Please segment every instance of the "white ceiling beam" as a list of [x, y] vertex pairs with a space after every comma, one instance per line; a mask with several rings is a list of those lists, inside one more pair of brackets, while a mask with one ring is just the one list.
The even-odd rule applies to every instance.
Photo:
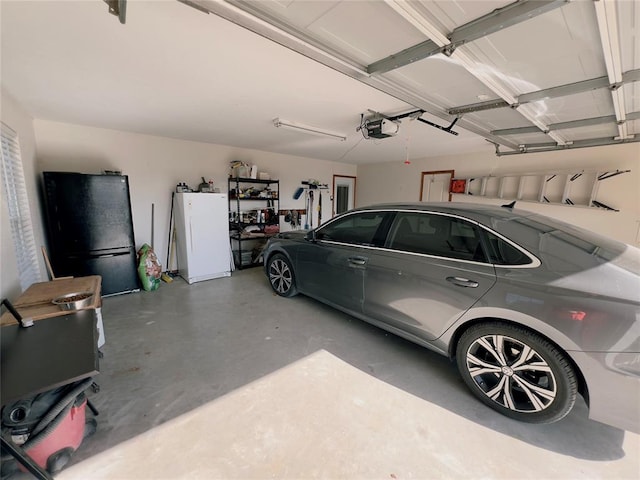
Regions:
[[[608, 115], [606, 116], [594, 117], [555, 123], [548, 126], [550, 131], [578, 128], [617, 123], [615, 115]], [[534, 133], [539, 133], [538, 127], [515, 127], [504, 129], [492, 130], [491, 133], [498, 136], [511, 135], [518, 135]], [[640, 111], [627, 113], [627, 120], [633, 120], [640, 119]]]
[[491, 73], [493, 70], [483, 63], [477, 61], [467, 52], [465, 47], [461, 47], [453, 52], [452, 57], [458, 61], [466, 70], [474, 76], [487, 87], [510, 105], [516, 104], [517, 100], [516, 96], [506, 84], [502, 82]]
[[448, 37], [445, 35], [429, 21], [408, 2], [405, 0], [384, 0], [386, 4], [390, 7], [422, 33], [435, 43], [439, 47], [443, 47], [451, 43]]
[[529, 153], [555, 151], [580, 148], [585, 148], [598, 146], [617, 145], [625, 143], [635, 143], [640, 141], [640, 138], [635, 138], [632, 136], [625, 139], [610, 138], [612, 137], [597, 138], [581, 140], [577, 140], [569, 144], [562, 146], [544, 143], [534, 144], [523, 144], [518, 151], [508, 152], [496, 151], [497, 156], [503, 156], [523, 154]]
[[622, 82], [622, 71], [620, 49], [618, 31], [617, 12], [616, 5], [614, 0], [596, 0], [594, 3], [599, 30], [609, 81], [612, 85]]
[[[635, 82], [640, 82], [640, 69], [623, 72], [621, 82], [617, 84], [609, 84], [609, 76], [603, 76], [596, 78], [548, 88], [519, 95], [516, 100], [519, 105], [548, 99], [562, 97], [599, 89], [606, 88], [610, 90], [614, 90], [622, 85]], [[482, 102], [449, 108], [448, 113], [451, 115], [457, 115], [492, 109], [502, 108], [511, 106], [502, 100], [489, 100]]]
[[[452, 58], [488, 88], [510, 105], [517, 105], [517, 96], [506, 83], [502, 81], [494, 74], [492, 69], [487, 67], [484, 63], [477, 61], [464, 45], [453, 49]], [[438, 46], [443, 48], [452, 45], [447, 35], [406, 1], [398, 0], [384, 0], [390, 7]], [[518, 106], [517, 111], [542, 131], [548, 135], [561, 145], [565, 145], [567, 141], [557, 133], [550, 133], [548, 126], [539, 120], [537, 112], [529, 106]], [[558, 5], [558, 2], [546, 2], [552, 5]]]
[[441, 52], [445, 46], [448, 55], [458, 47], [517, 24], [562, 6], [570, 0], [520, 0], [493, 11], [453, 30], [449, 35], [445, 35], [420, 13], [406, 0], [384, 0], [387, 4], [410, 23], [427, 36], [430, 40], [410, 47], [373, 63], [366, 68], [370, 74], [381, 74], [429, 57]]
[[622, 124], [618, 124], [618, 133], [619, 133], [618, 137], [615, 137], [616, 140], [621, 139], [632, 138], [635, 136], [633, 135], [629, 135], [626, 123], [620, 123]]
[[626, 121], [626, 112], [625, 107], [624, 92], [620, 87], [616, 89], [611, 91], [612, 98], [613, 102], [614, 111], [616, 116], [617, 121], [622, 122]]
[[624, 139], [629, 137], [626, 122], [626, 116], [624, 92], [621, 87], [623, 79], [621, 52], [620, 48], [616, 2], [613, 0], [598, 0], [594, 2], [596, 15], [607, 73], [609, 81], [612, 86], [611, 93], [614, 110], [618, 124], [619, 138]]

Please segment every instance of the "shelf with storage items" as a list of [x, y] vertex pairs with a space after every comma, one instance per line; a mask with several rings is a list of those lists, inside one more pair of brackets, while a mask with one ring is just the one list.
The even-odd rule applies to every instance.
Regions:
[[236, 268], [240, 269], [258, 266], [262, 265], [262, 250], [268, 238], [279, 232], [279, 181], [271, 179], [267, 180], [262, 179], [229, 177], [228, 182], [229, 226], [231, 247]]

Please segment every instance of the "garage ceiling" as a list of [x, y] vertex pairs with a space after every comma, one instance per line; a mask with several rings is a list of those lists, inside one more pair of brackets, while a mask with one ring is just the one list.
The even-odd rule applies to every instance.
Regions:
[[[127, 2], [125, 24], [107, 12], [107, 5], [100, 1], [59, 2], [1, 1], [2, 85], [33, 117], [359, 164], [488, 150], [503, 155], [640, 141], [640, 4], [631, 0], [543, 0], [509, 2], [494, 0], [401, 1], [215, 0]], [[399, 131], [393, 138], [368, 139], [362, 124], [385, 116], [398, 119]], [[345, 135], [344, 141], [274, 127], [276, 118]]]

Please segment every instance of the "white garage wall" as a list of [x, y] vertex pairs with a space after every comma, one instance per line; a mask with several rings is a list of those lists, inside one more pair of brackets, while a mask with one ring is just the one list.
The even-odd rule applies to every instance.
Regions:
[[[640, 142], [621, 145], [498, 157], [491, 151], [475, 154], [435, 157], [412, 161], [409, 166], [400, 161], [389, 163], [358, 166], [357, 206], [384, 202], [419, 201], [421, 172], [453, 169], [457, 178], [515, 173], [593, 170], [598, 171], [631, 169], [631, 172], [605, 181], [600, 185], [599, 196], [606, 204], [620, 208], [619, 213], [584, 207], [541, 204], [533, 202], [517, 202], [519, 208], [538, 212], [588, 229], [630, 244], [640, 245], [638, 232], [640, 225]], [[454, 195], [452, 200], [498, 204], [506, 202], [462, 195]]]
[[[33, 125], [33, 120], [12, 97], [2, 90], [1, 101], [1, 121], [18, 133], [26, 185], [30, 206], [36, 246], [44, 245], [43, 229], [40, 210], [39, 193], [37, 186], [36, 159], [36, 148]], [[5, 193], [3, 186], [0, 198], [0, 295], [13, 301], [22, 291], [19, 279], [14, 248], [11, 233]], [[44, 261], [40, 256], [39, 263], [42, 280], [46, 278], [44, 274]]]
[[[312, 178], [331, 186], [333, 175], [356, 175], [356, 166], [347, 164], [231, 147], [61, 123], [36, 119], [34, 123], [38, 154], [38, 171], [69, 171], [94, 174], [100, 173], [104, 170], [120, 170], [129, 177], [136, 244], [151, 243], [151, 204], [155, 204], [154, 248], [164, 268], [166, 261], [171, 193], [179, 182], [186, 182], [191, 188], [197, 188], [203, 175], [206, 180], [213, 179], [215, 187], [226, 193], [230, 160], [240, 160], [258, 167], [259, 171], [268, 172], [272, 178], [280, 180], [280, 209], [305, 209], [303, 197], [295, 201], [292, 196], [302, 181]], [[329, 218], [329, 197], [323, 199], [323, 219]], [[289, 227], [281, 221], [283, 231]]]

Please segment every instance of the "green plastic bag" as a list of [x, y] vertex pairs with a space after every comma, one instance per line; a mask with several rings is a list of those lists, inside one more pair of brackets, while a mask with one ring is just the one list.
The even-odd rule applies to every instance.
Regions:
[[144, 290], [149, 291], [157, 290], [159, 288], [161, 281], [162, 268], [152, 247], [145, 243], [138, 251], [138, 274]]

